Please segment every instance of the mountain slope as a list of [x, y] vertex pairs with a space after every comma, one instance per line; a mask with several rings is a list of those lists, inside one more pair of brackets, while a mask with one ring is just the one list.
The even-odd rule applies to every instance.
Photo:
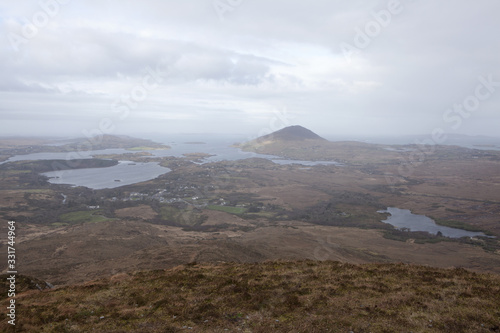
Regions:
[[291, 126], [239, 145], [240, 150], [275, 155], [290, 159], [305, 160], [316, 160], [344, 162], [354, 162], [379, 160], [382, 155], [390, 158], [396, 154], [383, 150], [381, 146], [365, 143], [348, 141], [344, 142], [331, 142], [321, 137], [308, 129], [301, 126]]
[[[239, 148], [245, 151], [250, 151], [265, 154], [270, 154], [288, 158], [307, 159], [318, 159], [319, 155], [313, 153], [313, 155], [309, 156], [311, 152], [319, 147], [328, 147], [331, 142], [321, 137], [310, 130], [298, 125], [296, 126], [290, 126], [269, 134], [239, 145]], [[304, 155], [304, 151], [308, 151], [305, 157]]]
[[[255, 264], [220, 263], [215, 265], [199, 265], [195, 263], [171, 269], [116, 275], [110, 278], [48, 291], [33, 291], [18, 295], [16, 302], [22, 305], [18, 307], [16, 329], [20, 332], [181, 332], [187, 330], [202, 332], [242, 331], [247, 332], [410, 332], [500, 332], [500, 276], [474, 273], [463, 269], [442, 269], [402, 264], [377, 264], [357, 265], [328, 261], [273, 261]], [[9, 326], [4, 319], [0, 324], [0, 330], [7, 332]], [[8, 300], [3, 299], [0, 305], [5, 307]]]
[[308, 129], [301, 126], [295, 125], [297, 126], [290, 126], [277, 131], [272, 133], [268, 135], [263, 136], [257, 139], [259, 141], [296, 141], [311, 140], [328, 141], [315, 133]]

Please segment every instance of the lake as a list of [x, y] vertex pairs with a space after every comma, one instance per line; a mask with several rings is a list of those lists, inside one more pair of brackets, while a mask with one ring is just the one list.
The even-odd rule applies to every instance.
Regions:
[[399, 229], [406, 228], [412, 231], [421, 231], [430, 233], [436, 235], [439, 231], [444, 237], [457, 238], [465, 237], [486, 236], [483, 232], [473, 232], [460, 229], [437, 225], [433, 219], [423, 215], [412, 214], [410, 210], [401, 209], [393, 207], [389, 207], [387, 210], [377, 211], [380, 213], [387, 213], [391, 214], [387, 219], [382, 221], [382, 222], [390, 224]]
[[[170, 169], [159, 166], [157, 162], [143, 163], [135, 163], [121, 160], [117, 166], [103, 168], [81, 169], [47, 172], [42, 174], [50, 178], [49, 182], [55, 184], [65, 184], [77, 186], [83, 186], [94, 189], [113, 188], [150, 180], [170, 171]], [[202, 159], [200, 164], [210, 163], [222, 161], [234, 161], [252, 158], [264, 158], [280, 165], [286, 165], [297, 164], [306, 166], [325, 165], [342, 165], [336, 161], [308, 161], [284, 159], [277, 156], [245, 152], [230, 145], [229, 141], [214, 140], [203, 143], [166, 142], [172, 149], [164, 149], [146, 150], [152, 154], [151, 158], [158, 157], [181, 157], [185, 154], [194, 153], [205, 153], [213, 156]], [[97, 155], [135, 153], [125, 149], [106, 149], [101, 150], [74, 152], [48, 153], [38, 153], [13, 156], [0, 164], [17, 161], [32, 160], [53, 160], [90, 159]]]
[[55, 184], [67, 184], [77, 186], [83, 186], [94, 189], [114, 188], [137, 183], [153, 179], [163, 174], [170, 172], [171, 170], [161, 166], [157, 162], [140, 163], [125, 161], [120, 161], [118, 165], [110, 167], [66, 170], [54, 171], [42, 174], [50, 178], [49, 182]]
[[[171, 149], [163, 149], [145, 150], [152, 155], [151, 158], [158, 157], [182, 157], [186, 154], [193, 153], [204, 153], [214, 155], [203, 159], [201, 164], [225, 161], [234, 161], [252, 158], [262, 158], [270, 160], [277, 164], [283, 165], [298, 164], [307, 166], [324, 165], [335, 165], [340, 166], [343, 164], [333, 161], [309, 161], [284, 159], [278, 156], [261, 154], [243, 151], [238, 148], [230, 146], [228, 142], [215, 141], [203, 144], [196, 144], [171, 142], [165, 143], [171, 146]], [[137, 152], [124, 149], [107, 149], [103, 150], [83, 151], [76, 152], [46, 153], [38, 153], [23, 155], [16, 155], [1, 163], [0, 164], [17, 161], [40, 160], [53, 160], [90, 159], [97, 155], [118, 154], [132, 153]]]

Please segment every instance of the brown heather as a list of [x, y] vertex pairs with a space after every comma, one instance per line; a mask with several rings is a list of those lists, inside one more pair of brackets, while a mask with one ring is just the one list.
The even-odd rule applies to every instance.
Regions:
[[[43, 291], [29, 290], [18, 295], [16, 332], [258, 332], [500, 332], [500, 276], [471, 272], [464, 269], [441, 269], [405, 264], [371, 264], [357, 265], [328, 261], [275, 261], [251, 264], [224, 263], [216, 264], [190, 264], [167, 270], [148, 271], [119, 275], [82, 284]], [[1, 332], [9, 332], [11, 328], [4, 319], [0, 327]], [[7, 302], [5, 298], [0, 305], [5, 309]]]

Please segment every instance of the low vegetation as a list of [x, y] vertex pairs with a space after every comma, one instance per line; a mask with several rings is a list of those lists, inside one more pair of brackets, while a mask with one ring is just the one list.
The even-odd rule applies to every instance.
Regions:
[[225, 212], [232, 214], [242, 214], [246, 212], [246, 209], [243, 207], [234, 207], [228, 206], [212, 205], [208, 205], [207, 207], [208, 209], [220, 211]]
[[[500, 276], [474, 273], [463, 269], [440, 269], [404, 264], [375, 264], [357, 265], [328, 261], [275, 261], [256, 264], [235, 264], [199, 265], [194, 263], [171, 269], [124, 274], [79, 285], [44, 291], [30, 291], [18, 295], [17, 332], [179, 332], [187, 330], [202, 332], [240, 331], [245, 332], [477, 332], [500, 332]], [[2, 331], [9, 331], [8, 324], [4, 320], [0, 325]], [[3, 300], [1, 306], [5, 306], [8, 300]]]
[[460, 221], [452, 220], [434, 219], [437, 225], [438, 224], [439, 225], [448, 227], [461, 229], [473, 232], [482, 232], [486, 234], [490, 234], [489, 232], [478, 227], [472, 225], [468, 223]]
[[155, 223], [167, 225], [187, 227], [200, 226], [207, 218], [202, 214], [200, 210], [192, 207], [193, 206], [188, 206], [184, 203], [179, 203], [176, 205], [163, 205], [159, 207], [159, 212], [160, 218], [153, 221]]
[[63, 223], [69, 224], [86, 223], [95, 223], [108, 221], [110, 219], [102, 215], [101, 216], [101, 211], [79, 211], [63, 214], [58, 219]]

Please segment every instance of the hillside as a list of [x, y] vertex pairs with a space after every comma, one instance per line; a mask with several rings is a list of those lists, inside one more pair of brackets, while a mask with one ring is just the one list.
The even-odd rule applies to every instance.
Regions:
[[395, 160], [395, 154], [383, 149], [380, 145], [369, 144], [351, 141], [339, 142], [332, 142], [325, 139], [310, 130], [300, 126], [290, 126], [269, 134], [239, 145], [240, 150], [275, 155], [290, 159], [305, 160], [331, 160], [346, 163], [361, 163], [385, 160], [385, 162]]
[[170, 148], [169, 146], [154, 142], [150, 140], [146, 139], [141, 139], [123, 135], [103, 135], [90, 138], [83, 138], [77, 139], [77, 142], [69, 145], [70, 148], [77, 148], [83, 146], [84, 150], [87, 146], [93, 150], [107, 149], [114, 148], [123, 148], [131, 150], [156, 149], [166, 149]]
[[312, 131], [301, 126], [296, 125], [294, 126], [290, 126], [277, 131], [272, 133], [268, 135], [263, 136], [257, 139], [259, 141], [300, 141], [309, 140], [328, 141], [321, 137]]
[[310, 130], [300, 126], [290, 126], [274, 132], [257, 138], [248, 142], [244, 143], [240, 146], [243, 150], [261, 152], [262, 149], [273, 149], [274, 147], [301, 146], [315, 145], [327, 143], [328, 141]]
[[[247, 332], [410, 332], [500, 332], [500, 276], [475, 273], [462, 269], [441, 269], [402, 264], [375, 264], [357, 265], [328, 261], [272, 261], [258, 264], [219, 263], [211, 265], [194, 263], [167, 270], [160, 270], [116, 275], [110, 278], [46, 291], [30, 290], [17, 296], [17, 332], [177, 332], [183, 331], [204, 332], [240, 331]], [[9, 332], [9, 327], [5, 320], [0, 323], [0, 331]], [[3, 299], [1, 306], [5, 307], [8, 301]]]

